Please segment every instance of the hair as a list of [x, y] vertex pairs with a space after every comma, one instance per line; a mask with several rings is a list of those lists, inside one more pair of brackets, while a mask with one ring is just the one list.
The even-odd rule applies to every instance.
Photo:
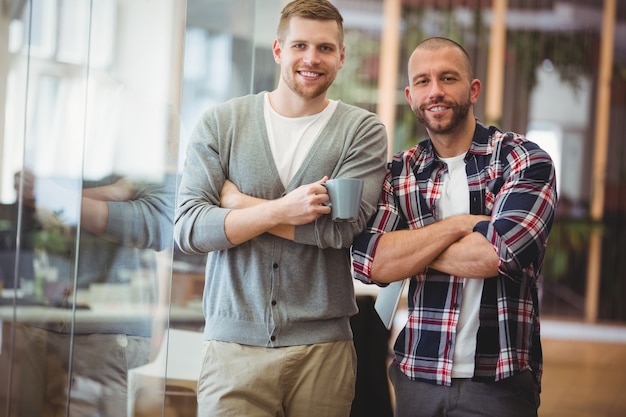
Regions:
[[426, 50], [437, 50], [442, 48], [451, 47], [457, 49], [462, 52], [464, 58], [465, 68], [470, 79], [473, 79], [474, 77], [472, 62], [470, 57], [466, 50], [458, 43], [448, 38], [440, 37], [433, 37], [424, 40], [418, 44], [415, 50], [423, 49]]
[[284, 41], [288, 28], [290, 19], [294, 17], [298, 17], [315, 20], [332, 20], [336, 21], [339, 29], [339, 37], [340, 45], [342, 45], [344, 37], [343, 22], [343, 17], [337, 8], [327, 0], [294, 0], [287, 4], [282, 10], [277, 32], [278, 38]]

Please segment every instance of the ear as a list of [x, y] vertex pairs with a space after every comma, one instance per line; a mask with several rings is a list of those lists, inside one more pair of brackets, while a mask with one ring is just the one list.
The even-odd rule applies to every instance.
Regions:
[[471, 81], [470, 90], [470, 103], [475, 104], [478, 100], [479, 95], [482, 89], [482, 85], [479, 79], [474, 79]]
[[342, 46], [340, 54], [340, 58], [339, 69], [343, 68], [344, 62], [345, 62], [346, 52], [345, 45], [342, 45]]
[[274, 60], [277, 64], [280, 64], [281, 58], [282, 47], [281, 42], [279, 39], [275, 39], [272, 46], [272, 49]]
[[412, 100], [411, 96], [410, 87], [406, 86], [408, 87], [405, 87], [405, 97], [408, 103], [412, 106]]

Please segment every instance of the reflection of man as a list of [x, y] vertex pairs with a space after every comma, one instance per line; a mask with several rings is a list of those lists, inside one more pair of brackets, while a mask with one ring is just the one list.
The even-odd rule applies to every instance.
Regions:
[[[103, 311], [101, 320], [82, 320], [79, 312], [73, 322], [47, 322], [43, 317], [40, 323], [23, 329], [27, 352], [27, 375], [22, 376], [28, 399], [21, 393], [20, 415], [54, 416], [66, 413], [69, 392], [69, 416], [91, 415], [119, 417], [126, 414], [126, 385], [128, 369], [147, 363], [151, 346], [152, 317], [145, 308], [145, 315], [124, 317], [120, 319], [107, 319], [107, 310]], [[162, 184], [136, 185], [127, 180], [112, 177], [91, 183], [84, 183], [81, 202], [78, 252], [74, 258], [65, 261], [77, 263], [77, 288], [87, 288], [91, 284], [117, 283], [128, 285], [124, 291], [101, 301], [110, 305], [109, 309], [118, 309], [123, 302], [119, 297], [129, 297], [134, 280], [140, 275], [150, 280], [148, 289], [142, 293], [143, 298], [130, 297], [134, 307], [147, 307], [155, 302], [157, 288], [155, 252], [172, 246], [172, 230], [174, 179], [168, 179]], [[24, 202], [37, 203], [31, 187], [36, 179], [24, 174]]]
[[377, 212], [364, 232], [353, 243], [353, 264], [356, 277], [365, 282], [389, 282], [411, 277], [409, 292], [409, 317], [395, 344], [395, 359], [389, 370], [395, 393], [397, 416], [446, 416], [450, 415], [537, 416], [542, 365], [538, 309], [537, 282], [557, 204], [555, 169], [547, 153], [520, 135], [485, 126], [475, 119], [473, 109], [481, 90], [481, 82], [473, 77], [470, 59], [461, 46], [449, 39], [433, 38], [419, 44], [409, 59], [409, 85], [405, 90], [406, 98], [419, 121], [426, 127], [430, 139], [394, 156], [383, 186]]
[[[0, 288], [18, 288], [21, 280], [33, 282], [34, 278], [33, 256], [34, 248], [35, 211], [32, 205], [20, 206], [18, 201], [11, 204], [0, 204]], [[2, 299], [3, 303], [13, 302], [8, 298]]]

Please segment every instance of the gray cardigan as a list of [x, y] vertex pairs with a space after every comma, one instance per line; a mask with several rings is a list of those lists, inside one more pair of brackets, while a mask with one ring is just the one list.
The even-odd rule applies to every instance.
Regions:
[[[188, 146], [179, 192], [175, 218], [175, 240], [184, 253], [208, 253], [203, 303], [205, 322], [204, 338], [250, 345], [273, 347], [327, 342], [352, 339], [349, 317], [357, 312], [349, 252], [353, 237], [361, 231], [375, 210], [385, 172], [387, 155], [387, 140], [384, 126], [374, 113], [341, 102], [286, 190], [281, 183], [269, 145], [263, 113], [263, 93], [234, 99], [213, 108], [205, 113], [194, 130]], [[229, 179], [245, 194], [265, 199], [276, 199], [299, 186], [320, 180], [325, 175], [333, 177], [351, 177], [364, 179], [363, 198], [358, 222], [352, 223], [333, 223], [327, 214], [313, 223], [295, 227], [295, 242], [266, 233], [238, 246], [231, 245], [224, 233], [224, 219], [229, 210], [218, 206], [220, 191], [225, 180]]]

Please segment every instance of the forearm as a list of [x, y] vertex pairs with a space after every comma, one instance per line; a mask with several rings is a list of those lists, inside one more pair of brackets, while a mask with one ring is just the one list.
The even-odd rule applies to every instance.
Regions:
[[133, 190], [132, 183], [125, 179], [120, 179], [113, 184], [83, 189], [83, 197], [85, 197], [93, 200], [108, 201], [127, 201], [131, 199], [133, 195]]
[[425, 269], [450, 246], [455, 242], [472, 232], [473, 226], [477, 221], [476, 216], [466, 215], [458, 215], [419, 229], [394, 231], [384, 234], [380, 239], [377, 246], [371, 272], [371, 279], [380, 282], [390, 282], [413, 276]]
[[435, 259], [431, 263], [429, 267], [448, 274], [466, 278], [486, 278], [498, 275], [499, 259], [493, 247], [485, 238], [482, 234], [475, 232], [464, 237], [451, 245], [445, 250]]
[[326, 177], [315, 183], [303, 185], [280, 198], [273, 200], [267, 200], [250, 196], [240, 192], [238, 188], [229, 180], [224, 183], [220, 196], [220, 207], [232, 209], [225, 218], [225, 235], [231, 244], [238, 245], [263, 233], [271, 233], [284, 238], [293, 240], [295, 235], [295, 226], [311, 223], [321, 216], [330, 212], [330, 207], [322, 204], [329, 200], [326, 189], [320, 184], [328, 179]]
[[106, 229], [108, 218], [108, 206], [106, 202], [94, 199], [84, 197], [82, 198], [81, 217], [81, 228], [99, 236], [103, 235]]
[[105, 233], [107, 238], [121, 245], [145, 249], [149, 248], [158, 251], [171, 247], [173, 232], [173, 220], [171, 215], [173, 210], [173, 197], [167, 199], [167, 195], [143, 195], [136, 200], [123, 202], [106, 202], [108, 209], [108, 218]]
[[[277, 223], [279, 217], [275, 205], [274, 201], [264, 201], [262, 200], [249, 207], [233, 209], [228, 214], [225, 219], [225, 232], [228, 239], [232, 244], [237, 245], [247, 241], [266, 232], [275, 234], [281, 237], [293, 239], [293, 226], [283, 225]], [[277, 234], [282, 232], [284, 236]], [[289, 236], [290, 230], [291, 228], [291, 236]]]
[[269, 201], [239, 193], [237, 194], [232, 194], [229, 200], [222, 198], [222, 206], [234, 209], [226, 216], [226, 233], [229, 239], [234, 245], [245, 241], [265, 232], [290, 240], [294, 239], [295, 229], [293, 225], [285, 224], [278, 224], [274, 226], [264, 225], [258, 224], [260, 230], [249, 229], [247, 226], [247, 220], [252, 220], [256, 223], [259, 210], [267, 207], [259, 206]]

